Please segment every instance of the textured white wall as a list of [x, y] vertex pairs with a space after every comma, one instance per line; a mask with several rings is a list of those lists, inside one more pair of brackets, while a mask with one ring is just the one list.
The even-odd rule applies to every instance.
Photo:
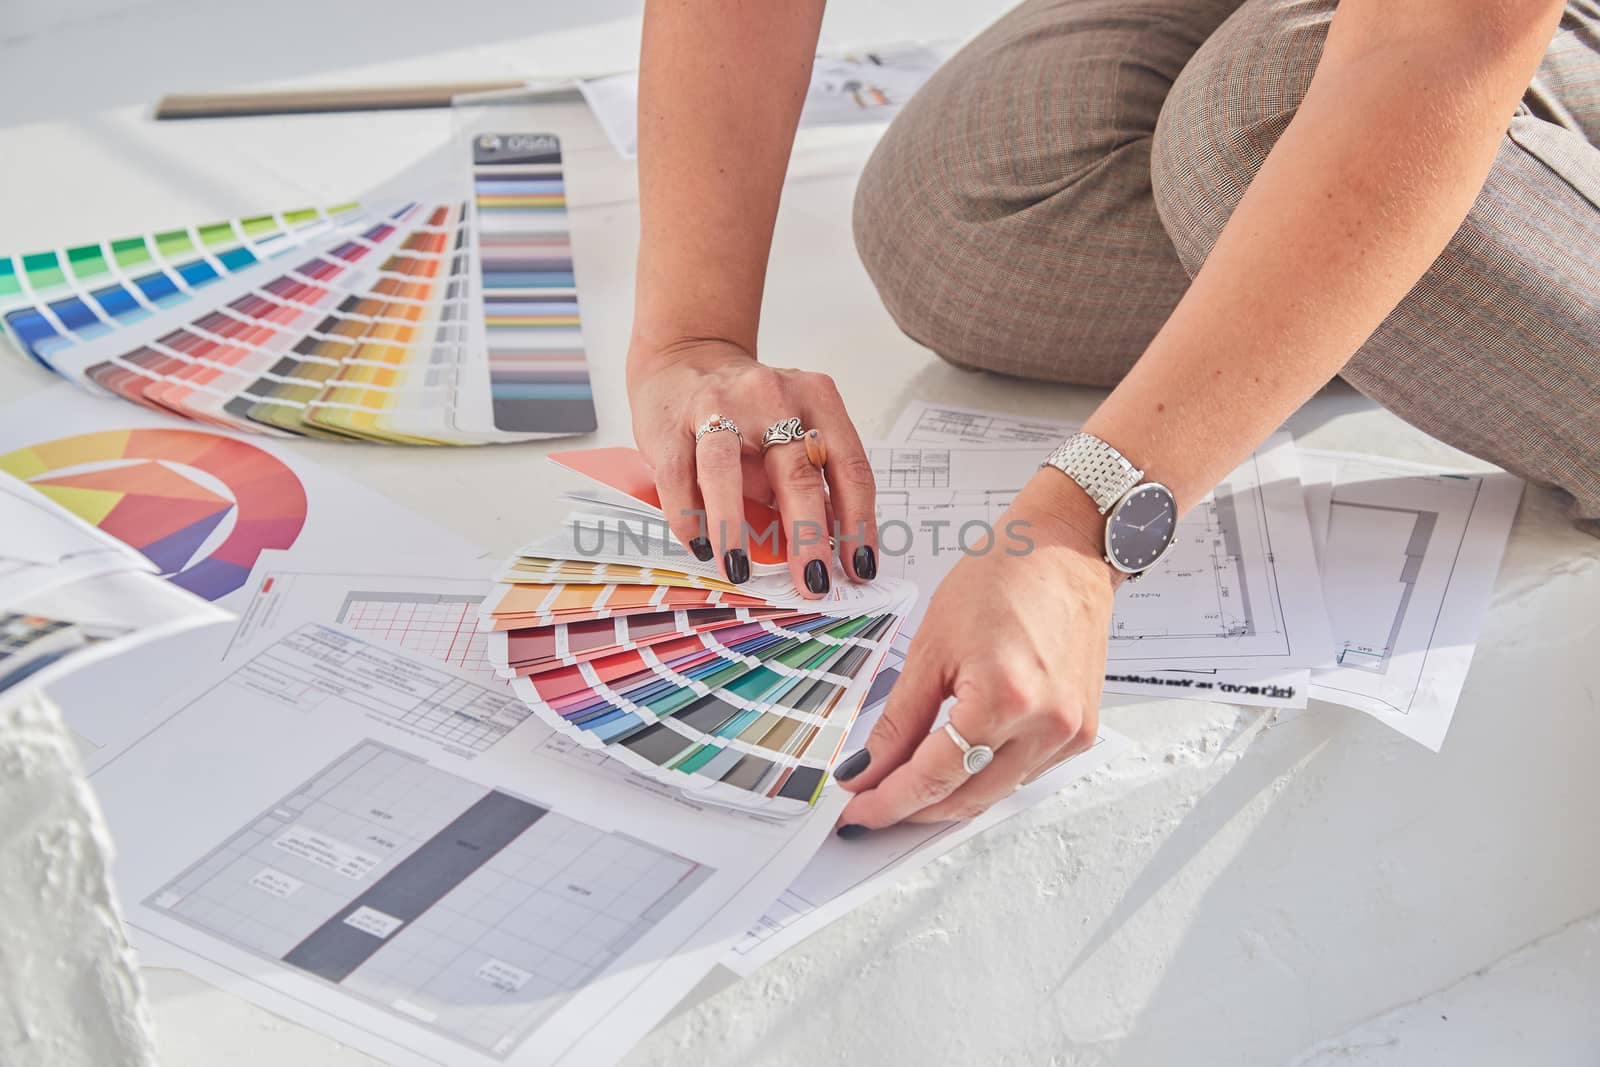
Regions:
[[153, 1067], [157, 1063], [137, 972], [124, 933], [108, 877], [110, 846], [97, 806], [81, 774], [73, 743], [53, 708], [41, 697], [16, 693], [0, 703], [0, 991], [0, 1063], [8, 1067]]

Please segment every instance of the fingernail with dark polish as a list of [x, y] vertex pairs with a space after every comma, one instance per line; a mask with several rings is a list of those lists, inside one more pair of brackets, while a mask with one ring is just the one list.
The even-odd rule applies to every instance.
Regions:
[[834, 775], [835, 780], [841, 782], [847, 782], [861, 773], [870, 765], [871, 759], [870, 753], [867, 749], [862, 748], [839, 764], [835, 770]]
[[697, 559], [703, 562], [712, 560], [714, 554], [712, 546], [708, 539], [703, 537], [696, 537], [689, 542], [689, 548]]
[[806, 586], [812, 593], [819, 594], [826, 593], [830, 586], [830, 580], [826, 563], [821, 560], [812, 560], [805, 566], [804, 573]]
[[846, 840], [853, 840], [865, 835], [869, 832], [869, 828], [863, 825], [857, 824], [847, 824], [837, 829], [836, 834], [839, 838]]
[[744, 549], [733, 549], [724, 554], [724, 563], [727, 575], [730, 581], [736, 584], [742, 584], [750, 578], [750, 568], [748, 556]]
[[857, 576], [864, 580], [871, 580], [875, 578], [877, 571], [877, 566], [875, 553], [871, 546], [863, 545], [855, 550], [853, 557], [854, 568]]

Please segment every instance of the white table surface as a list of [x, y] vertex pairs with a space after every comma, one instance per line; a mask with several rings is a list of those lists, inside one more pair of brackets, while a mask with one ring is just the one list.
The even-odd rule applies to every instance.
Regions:
[[[1600, 645], [1600, 542], [1571, 528], [1555, 493], [1528, 489], [1469, 680], [1444, 752], [1435, 756], [1351, 710], [1321, 706], [1278, 723], [1228, 706], [1166, 700], [1111, 711], [1107, 721], [1139, 741], [1139, 753], [922, 871], [743, 982], [715, 974], [631, 1054], [630, 1064], [1356, 1064], [1592, 1064], [1600, 1059], [1600, 840], [1591, 823], [1600, 805], [1600, 699], [1593, 662]], [[159, 93], [293, 79], [306, 84], [561, 75], [630, 67], [637, 44], [637, 5], [623, 0], [538, 4], [286, 1], [273, 10], [229, 0], [200, 5], [171, 0], [11, 0], [0, 44], [0, 241], [16, 252], [216, 216], [344, 198], [383, 178], [445, 137], [450, 119], [439, 112], [153, 124], [141, 115]], [[1070, 419], [1087, 415], [1099, 394], [955, 371], [900, 335], [877, 302], [851, 247], [848, 206], [865, 139], [855, 135], [804, 142], [778, 227], [761, 340], [765, 360], [832, 372], [867, 438], [886, 431], [907, 399], [927, 398]], [[292, 444], [497, 551], [509, 550], [559, 514], [542, 446], [417, 451], [309, 442]], [[547, 112], [565, 138], [588, 343], [601, 415], [595, 446], [631, 443], [622, 380], [637, 225], [632, 176], [579, 107]], [[146, 972], [165, 1057], [175, 1067], [372, 1064], [370, 1059], [173, 971]], [[1448, 463], [1461, 457], [1338, 385], [1315, 399], [1288, 424], [1306, 444]], [[1004, 3], [836, 3], [824, 39], [837, 44], [965, 36]], [[0, 358], [0, 399], [25, 396], [53, 379], [7, 354]]]

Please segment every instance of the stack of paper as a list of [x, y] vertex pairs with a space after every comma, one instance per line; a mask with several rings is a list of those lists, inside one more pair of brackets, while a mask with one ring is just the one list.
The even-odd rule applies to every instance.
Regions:
[[[666, 539], [661, 509], [620, 491], [647, 483], [649, 472], [631, 449], [557, 455], [558, 462], [591, 472], [613, 492], [589, 492], [561, 530], [526, 547], [502, 567], [483, 609], [489, 659], [539, 717], [584, 747], [604, 752], [640, 773], [683, 789], [697, 799], [783, 815], [802, 814], [815, 803], [916, 593], [910, 583], [891, 579], [859, 587], [837, 572], [827, 598], [807, 600], [794, 588], [780, 557], [759, 551], [752, 580], [737, 586], [722, 580], [714, 565], [694, 559]], [[771, 511], [752, 502], [747, 519], [760, 531]]]
[[[130, 575], [146, 585], [123, 598], [149, 612], [168, 598], [193, 601], [176, 582], [216, 572], [215, 562], [254, 568], [247, 576], [198, 584], [240, 609], [239, 624], [176, 635], [59, 681], [50, 692], [85, 745], [84, 759], [118, 845], [117, 885], [133, 939], [147, 965], [181, 967], [395, 1064], [611, 1063], [691, 990], [809, 862], [843, 806], [839, 790], [824, 793], [798, 818], [774, 818], [792, 795], [738, 808], [649, 777], [547, 725], [490, 664], [478, 614], [496, 564], [436, 526], [272, 444], [194, 430], [158, 429], [159, 416], [126, 410], [130, 425], [106, 424], [108, 410], [68, 389], [0, 418], [0, 467], [27, 481], [0, 495], [0, 545], [11, 590], [53, 589], [36, 571], [69, 569], [102, 601]], [[29, 618], [0, 627], [0, 639], [31, 646], [30, 660], [91, 655], [64, 627]], [[100, 623], [67, 599], [22, 605], [28, 615]], [[775, 753], [794, 766], [782, 786], [799, 791], [798, 766], [821, 751]], [[854, 689], [827, 713], [844, 719]], [[100, 529], [55, 511], [59, 500]], [[837, 602], [817, 614], [862, 615]], [[143, 555], [107, 535], [131, 538]]]
[[[1443, 740], [1459, 696], [1521, 491], [1521, 481], [1501, 471], [1443, 471], [1376, 457], [1298, 449], [1285, 433], [1270, 439], [1183, 519], [1169, 554], [1138, 583], [1125, 583], [1118, 595], [1110, 638], [1106, 691], [1301, 708], [1309, 696], [1360, 709], [1437, 751]], [[935, 528], [947, 531], [945, 552], [913, 551], [900, 557], [899, 573], [929, 590], [961, 555], [948, 534], [973, 517], [996, 521], [1048, 449], [1077, 427], [1064, 423], [918, 401], [903, 413], [888, 444], [871, 450], [879, 488], [880, 525], [898, 523], [925, 545]]]
[[[616, 1059], [719, 961], [746, 973], [936, 855], [1100, 767], [1127, 743], [1105, 729], [1092, 747], [968, 824], [906, 825], [845, 843], [829, 833], [848, 797], [826, 781], [838, 754], [861, 744], [884, 705], [934, 584], [960, 557], [969, 523], [993, 524], [1065, 426], [920, 404], [872, 455], [880, 484], [880, 580], [862, 587], [837, 575], [826, 600], [801, 600], [788, 580], [781, 544], [753, 543], [751, 581], [733, 587], [676, 545], [662, 521], [647, 472], [628, 449], [559, 454], [558, 461], [591, 477], [563, 525], [496, 567], [447, 535], [301, 463], [296, 531], [238, 555], [231, 548], [264, 464], [255, 448], [219, 450], [216, 477], [241, 503], [232, 533], [209, 526], [216, 502], [163, 477], [197, 461], [193, 443], [105, 428], [93, 448], [43, 438], [82, 427], [18, 413], [2, 433], [26, 503], [53, 492], [83, 512], [108, 491], [193, 502], [204, 545], [105, 514], [80, 544], [6, 514], [10, 560], [0, 562], [0, 590], [23, 588], [31, 567], [69, 568], [94, 590], [129, 575], [182, 597], [104, 532], [142, 530], [141, 542], [181, 577], [211, 550], [254, 566], [226, 588], [241, 617], [228, 635], [191, 634], [149, 656], [148, 675], [172, 688], [171, 662], [214, 663], [149, 707], [138, 699], [153, 683], [83, 686], [98, 670], [68, 680], [67, 721], [100, 745], [89, 764], [119, 844], [122, 903], [146, 963], [182, 967], [393, 1063], [604, 1063]], [[1414, 737], [1454, 705], [1515, 499], [1516, 481], [1485, 473], [1437, 474], [1364, 458], [1309, 453], [1270, 440], [1186, 519], [1172, 557], [1117, 604], [1108, 688], [1295, 705], [1311, 694], [1388, 707]], [[45, 659], [81, 645], [30, 603], [31, 617], [0, 628]], [[358, 535], [380, 513], [390, 555]], [[775, 516], [753, 504], [745, 517], [759, 531]]]
[[581, 333], [559, 141], [551, 135], [479, 133], [428, 158], [357, 204], [265, 214], [0, 259], [0, 324], [19, 349], [86, 390], [116, 395], [153, 409], [233, 430], [398, 444], [482, 444], [592, 431], [595, 417]]

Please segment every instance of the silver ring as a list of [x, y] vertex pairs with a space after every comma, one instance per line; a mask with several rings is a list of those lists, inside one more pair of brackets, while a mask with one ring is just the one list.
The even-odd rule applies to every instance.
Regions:
[[968, 775], [975, 774], [984, 769], [994, 758], [994, 751], [989, 745], [972, 745], [957, 731], [953, 724], [947, 721], [942, 729], [963, 752], [963, 766]]
[[719, 414], [712, 414], [696, 430], [694, 439], [697, 444], [706, 434], [719, 431], [731, 431], [743, 446], [742, 434], [736, 424], [726, 416]]
[[763, 432], [762, 447], [763, 452], [775, 445], [802, 440], [805, 434], [800, 418], [786, 418], [774, 423]]

